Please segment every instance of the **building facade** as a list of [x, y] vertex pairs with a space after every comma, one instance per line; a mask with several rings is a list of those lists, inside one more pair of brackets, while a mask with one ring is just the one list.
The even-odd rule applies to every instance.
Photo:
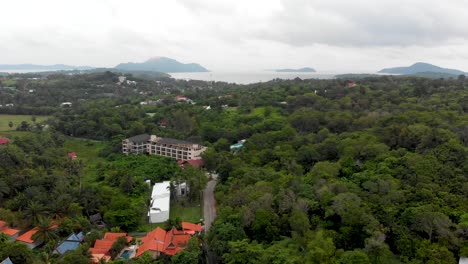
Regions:
[[185, 141], [175, 139], [158, 137], [155, 135], [142, 134], [126, 139], [122, 141], [122, 152], [125, 154], [146, 154], [163, 156], [185, 161], [192, 160], [197, 160], [201, 159], [201, 155], [207, 148], [201, 145]]

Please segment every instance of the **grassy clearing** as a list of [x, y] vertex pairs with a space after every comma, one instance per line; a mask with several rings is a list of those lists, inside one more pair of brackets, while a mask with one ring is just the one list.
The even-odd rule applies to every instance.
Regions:
[[64, 143], [64, 149], [68, 152], [75, 152], [79, 159], [83, 160], [85, 164], [84, 171], [84, 178], [86, 182], [93, 182], [95, 178], [96, 174], [95, 166], [100, 162], [105, 162], [105, 158], [99, 157], [99, 152], [105, 147], [106, 143], [102, 142], [89, 140], [79, 139], [67, 137]]
[[198, 223], [203, 216], [202, 215], [202, 209], [199, 205], [198, 203], [190, 204], [187, 203], [183, 204], [181, 202], [177, 202], [171, 201], [170, 218], [172, 219], [176, 219], [174, 218], [179, 217], [182, 221], [186, 221], [194, 223]]
[[[8, 115], [0, 114], [0, 132], [9, 132], [14, 131], [19, 124], [23, 121], [25, 121], [29, 123], [32, 123], [32, 115]], [[39, 123], [49, 118], [51, 116], [36, 116], [36, 122]], [[9, 126], [9, 121], [13, 122], [13, 126], [11, 129]]]

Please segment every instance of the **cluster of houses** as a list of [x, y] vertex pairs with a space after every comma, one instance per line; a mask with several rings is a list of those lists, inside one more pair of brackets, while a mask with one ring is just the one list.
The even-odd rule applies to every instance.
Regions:
[[[163, 254], [172, 256], [186, 248], [189, 239], [194, 235], [201, 233], [204, 228], [199, 224], [195, 224], [188, 222], [182, 222], [182, 229], [179, 230], [174, 227], [167, 231], [159, 227], [148, 233], [143, 237], [138, 240], [137, 245], [126, 247], [119, 255], [123, 258], [129, 258], [138, 257], [148, 251], [153, 258]], [[103, 238], [96, 240], [93, 247], [89, 249], [92, 258], [90, 263], [99, 263], [111, 261], [111, 254], [110, 250], [119, 237], [125, 237], [128, 245], [134, 238], [126, 233], [122, 233], [106, 232]], [[33, 249], [43, 244], [43, 241], [37, 240], [33, 240], [33, 236], [37, 233], [38, 228], [36, 227], [20, 235], [21, 231], [17, 229], [10, 228], [6, 221], [0, 221], [0, 233], [7, 235], [11, 241], [16, 241], [24, 244], [30, 248]], [[62, 255], [69, 251], [75, 250], [83, 243], [85, 236], [82, 232], [75, 234], [71, 234], [57, 245], [53, 253]], [[10, 264], [12, 260], [6, 259], [0, 263], [1, 264]], [[56, 229], [59, 225], [53, 224], [49, 229]]]
[[[175, 101], [181, 103], [196, 104], [196, 102], [186, 96], [180, 95], [178, 95], [174, 97], [174, 99]], [[140, 105], [151, 105], [153, 106], [163, 104], [164, 100], [165, 99], [159, 99], [157, 100], [147, 100], [140, 102]], [[145, 93], [141, 92], [139, 93], [143, 95], [147, 93]]]
[[[134, 242], [138, 245], [134, 245], [124, 248], [120, 254], [120, 258], [131, 258], [138, 257], [147, 252], [154, 258], [164, 254], [165, 255], [172, 256], [185, 249], [190, 238], [194, 235], [201, 233], [203, 229], [201, 225], [188, 222], [182, 222], [182, 229], [179, 230], [174, 227], [167, 231], [159, 227], [149, 232], [143, 237]], [[88, 250], [92, 257], [91, 263], [99, 263], [111, 261], [111, 255], [110, 250], [119, 237], [125, 237], [128, 245], [134, 238], [126, 233], [117, 233], [107, 232], [102, 239], [96, 240], [94, 246]]]
[[[20, 235], [21, 231], [20, 230], [9, 227], [8, 223], [4, 221], [0, 221], [0, 233], [4, 234], [8, 236], [12, 242], [16, 241], [24, 244], [31, 249], [33, 249], [43, 244], [43, 241], [39, 240], [34, 240], [33, 237], [38, 231], [38, 226], [25, 232]], [[83, 232], [81, 232], [77, 234], [72, 234], [58, 244], [54, 251], [54, 253], [62, 255], [71, 250], [77, 249], [82, 242], [84, 238]], [[57, 229], [58, 225], [54, 224], [49, 227], [49, 229]]]

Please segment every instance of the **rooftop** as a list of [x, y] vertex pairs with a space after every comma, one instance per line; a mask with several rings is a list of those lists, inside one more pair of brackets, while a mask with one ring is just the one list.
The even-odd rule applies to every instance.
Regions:
[[21, 231], [17, 229], [8, 228], [10, 227], [6, 227], [2, 229], [1, 228], [0, 233], [3, 233], [10, 236], [14, 236], [16, 235]]
[[128, 138], [129, 141], [136, 143], [145, 143], [150, 139], [150, 135], [146, 134], [141, 134], [139, 135], [138, 135]]
[[32, 236], [38, 231], [37, 228], [35, 228], [26, 232], [17, 238], [16, 240], [19, 241], [31, 244], [32, 243], [34, 243], [34, 240], [32, 240]]
[[5, 137], [0, 137], [0, 145], [3, 144], [7, 144], [11, 142], [11, 140]]
[[169, 211], [170, 205], [170, 181], [166, 181], [159, 183], [155, 183], [155, 184], [152, 191], [151, 198], [152, 200], [151, 209], [156, 208], [160, 210], [161, 211]]

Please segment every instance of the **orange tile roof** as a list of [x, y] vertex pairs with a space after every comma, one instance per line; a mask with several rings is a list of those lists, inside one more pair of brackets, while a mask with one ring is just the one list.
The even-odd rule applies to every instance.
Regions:
[[164, 244], [165, 248], [164, 253], [168, 255], [174, 255], [185, 248], [191, 236], [183, 233], [183, 232], [174, 228], [172, 229], [166, 233], [165, 242]]
[[21, 230], [14, 229], [7, 227], [5, 228], [1, 230], [0, 229], [0, 233], [2, 233], [6, 234], [10, 236], [13, 236], [19, 233], [20, 231]]
[[112, 246], [115, 241], [113, 240], [96, 240], [93, 248], [100, 249], [105, 249], [109, 250]]
[[201, 232], [203, 228], [202, 227], [200, 224], [195, 224], [188, 222], [182, 222], [182, 228], [185, 233], [193, 235], [196, 232]]
[[19, 241], [27, 243], [34, 243], [34, 240], [32, 240], [32, 236], [38, 231], [37, 228], [37, 227], [28, 231], [17, 238], [16, 240]]
[[127, 238], [127, 242], [129, 242], [133, 239], [132, 238], [130, 235], [129, 237], [127, 233], [116, 233], [109, 232], [105, 233], [103, 240], [111, 241], [115, 241], [114, 242], [120, 237], [125, 236]]
[[7, 222], [4, 221], [0, 221], [0, 229], [1, 229], [7, 226], [8, 225]]
[[164, 244], [166, 233], [166, 231], [159, 227], [157, 227], [157, 228], [150, 232], [142, 239], [142, 243], [138, 249], [136, 256], [141, 256], [144, 252], [149, 250], [163, 252], [164, 248]]
[[119, 237], [126, 237], [128, 243], [129, 242], [133, 239], [130, 235], [129, 237], [127, 233], [117, 233], [107, 232], [102, 240], [96, 240], [93, 248], [90, 248], [89, 251], [93, 256], [97, 256], [100, 258], [93, 258], [98, 260], [102, 258], [108, 261], [107, 257], [108, 253], [112, 246]]

